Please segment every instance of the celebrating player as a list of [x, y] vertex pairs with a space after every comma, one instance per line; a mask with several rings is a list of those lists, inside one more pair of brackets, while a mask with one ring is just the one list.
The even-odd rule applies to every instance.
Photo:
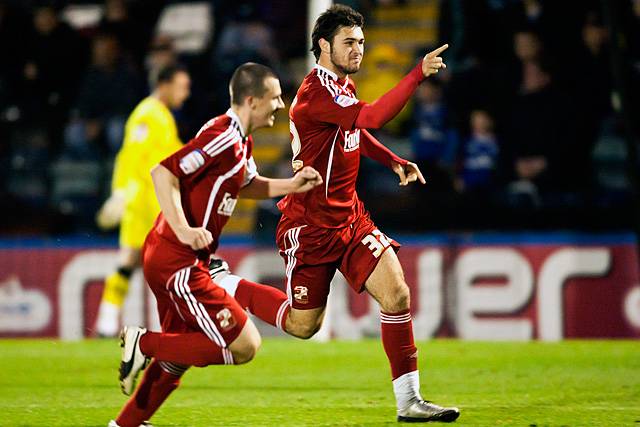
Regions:
[[320, 174], [311, 167], [304, 167], [290, 179], [270, 179], [259, 176], [252, 155], [253, 141], [250, 134], [258, 128], [273, 126], [276, 111], [284, 107], [279, 81], [268, 67], [248, 62], [235, 71], [230, 82], [231, 108], [224, 114], [209, 121], [187, 145], [161, 162], [151, 172], [161, 211], [143, 246], [143, 268], [145, 277], [157, 299], [162, 332], [149, 332], [139, 327], [125, 327], [121, 335], [123, 350], [120, 372], [121, 388], [126, 395], [131, 394], [138, 374], [150, 360], [154, 359], [135, 393], [109, 427], [136, 427], [148, 419], [178, 385], [182, 374], [190, 366], [206, 366], [214, 364], [243, 364], [253, 358], [260, 344], [260, 336], [255, 326], [235, 300], [211, 280], [208, 269], [209, 256], [217, 249], [220, 233], [234, 209], [238, 195], [253, 198], [274, 197], [296, 192], [305, 192], [323, 183]]
[[123, 145], [116, 158], [112, 181], [112, 193], [97, 215], [97, 221], [100, 227], [106, 229], [112, 228], [120, 223], [120, 235], [119, 264], [117, 270], [106, 279], [95, 330], [99, 336], [112, 337], [118, 333], [121, 309], [128, 291], [130, 275], [140, 264], [140, 253], [145, 237], [151, 228], [160, 209], [153, 190], [153, 184], [148, 171], [162, 159], [183, 146], [179, 139], [175, 122], [170, 109], [180, 108], [190, 94], [190, 79], [186, 70], [179, 66], [169, 66], [159, 72], [153, 93], [138, 104], [127, 121]]
[[364, 51], [363, 16], [347, 6], [335, 5], [322, 14], [316, 21], [312, 36], [312, 50], [317, 60], [317, 66], [307, 75], [297, 93], [289, 112], [293, 154], [292, 166], [295, 172], [309, 165], [320, 171], [325, 184], [306, 193], [289, 195], [278, 203], [282, 214], [277, 231], [277, 243], [286, 266], [287, 295], [273, 288], [251, 282], [226, 273], [219, 261], [212, 265], [212, 276], [220, 275], [220, 283], [245, 309], [296, 337], [309, 338], [321, 327], [331, 281], [337, 269], [345, 276], [350, 286], [357, 292], [367, 291], [380, 305], [381, 332], [383, 345], [390, 363], [399, 421], [413, 422], [434, 421], [453, 422], [459, 415], [458, 408], [444, 408], [422, 399], [420, 392], [416, 347], [414, 343], [410, 310], [410, 296], [396, 252], [401, 246], [381, 232], [371, 220], [355, 190], [361, 153], [391, 168], [398, 175], [402, 186], [417, 180], [425, 184], [423, 176], [416, 165], [393, 154], [368, 133], [366, 128], [379, 128], [399, 112], [423, 79], [446, 67], [439, 54], [446, 49], [445, 45], [426, 55], [414, 69], [393, 88], [371, 104], [356, 99], [354, 82], [348, 77], [359, 70]]

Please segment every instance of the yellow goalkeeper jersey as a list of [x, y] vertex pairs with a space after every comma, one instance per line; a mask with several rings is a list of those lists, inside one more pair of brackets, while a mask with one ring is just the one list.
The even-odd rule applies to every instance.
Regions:
[[130, 115], [125, 126], [125, 134], [123, 144], [115, 160], [112, 182], [112, 191], [120, 191], [125, 195], [126, 205], [122, 220], [120, 233], [121, 241], [135, 247], [141, 245], [155, 218], [160, 210], [155, 194], [150, 172], [151, 168], [165, 158], [182, 147], [178, 134], [176, 124], [171, 112], [164, 104], [154, 97], [150, 96], [141, 101]]

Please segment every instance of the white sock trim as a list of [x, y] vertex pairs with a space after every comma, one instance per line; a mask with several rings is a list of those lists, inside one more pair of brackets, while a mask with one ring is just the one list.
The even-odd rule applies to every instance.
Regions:
[[214, 282], [224, 289], [234, 298], [239, 282], [242, 278], [238, 276], [232, 274], [228, 274], [218, 281]]
[[404, 374], [393, 381], [393, 387], [398, 410], [403, 410], [409, 406], [417, 399], [422, 399], [420, 392], [420, 386], [419, 371], [417, 370]]

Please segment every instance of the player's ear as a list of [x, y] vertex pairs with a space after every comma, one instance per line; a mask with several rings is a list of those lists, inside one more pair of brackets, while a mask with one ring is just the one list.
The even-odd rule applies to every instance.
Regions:
[[257, 98], [253, 96], [250, 95], [245, 98], [245, 105], [248, 105], [251, 110], [254, 110], [257, 106]]
[[320, 38], [318, 42], [322, 52], [329, 54], [331, 53], [331, 47], [329, 41], [323, 38]]

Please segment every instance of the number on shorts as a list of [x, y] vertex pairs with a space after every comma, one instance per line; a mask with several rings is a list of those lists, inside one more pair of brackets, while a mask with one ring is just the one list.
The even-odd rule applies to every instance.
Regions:
[[378, 258], [386, 248], [390, 246], [390, 242], [388, 238], [382, 233], [378, 229], [374, 229], [372, 233], [368, 235], [363, 238], [362, 243], [366, 246], [371, 250], [374, 257]]

